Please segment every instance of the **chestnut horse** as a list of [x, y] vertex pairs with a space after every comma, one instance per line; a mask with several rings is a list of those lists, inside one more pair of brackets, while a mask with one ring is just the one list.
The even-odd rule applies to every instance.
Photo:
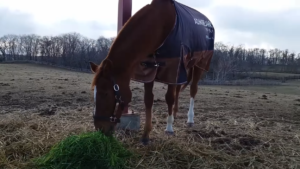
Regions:
[[[174, 6], [174, 0], [152, 0], [152, 2], [141, 9], [127, 21], [113, 43], [107, 57], [98, 65], [90, 62], [91, 71], [95, 74], [92, 84], [92, 88], [94, 92], [95, 109], [93, 115], [95, 129], [101, 131], [107, 135], [111, 134], [115, 130], [116, 124], [120, 122], [120, 118], [122, 114], [128, 113], [128, 106], [131, 101], [132, 95], [130, 88], [130, 82], [137, 72], [137, 68], [141, 61], [149, 59], [149, 54], [155, 53], [159, 47], [161, 47], [178, 21], [177, 20], [176, 10]], [[178, 111], [178, 99], [180, 91], [184, 89], [191, 82], [190, 91], [190, 104], [187, 123], [191, 126], [194, 122], [194, 99], [198, 89], [198, 83], [204, 72], [208, 70], [213, 50], [205, 50], [210, 51], [210, 55], [204, 59], [203, 51], [198, 53], [198, 59], [191, 59], [191, 51], [186, 58], [190, 58], [187, 68], [188, 68], [185, 83], [169, 83], [165, 97], [168, 108], [168, 113], [166, 131], [167, 134], [175, 134], [172, 125]], [[142, 140], [144, 144], [148, 144], [150, 131], [152, 130], [152, 108], [154, 96], [153, 93], [154, 80], [144, 83], [144, 101], [146, 110], [146, 118]], [[117, 110], [115, 109], [118, 102]], [[175, 72], [167, 72], [171, 74]], [[205, 37], [205, 35], [200, 35]]]

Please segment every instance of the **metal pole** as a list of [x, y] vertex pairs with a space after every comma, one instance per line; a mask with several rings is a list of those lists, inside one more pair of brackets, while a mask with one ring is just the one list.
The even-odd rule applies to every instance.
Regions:
[[118, 34], [119, 32], [122, 28], [123, 26], [128, 20], [131, 16], [132, 12], [132, 0], [119, 0], [118, 13]]

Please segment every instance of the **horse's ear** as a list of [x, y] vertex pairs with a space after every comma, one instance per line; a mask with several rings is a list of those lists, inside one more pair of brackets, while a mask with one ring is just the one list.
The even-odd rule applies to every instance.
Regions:
[[91, 70], [94, 74], [97, 70], [98, 66], [99, 65], [94, 64], [96, 63], [90, 62], [89, 61]]
[[103, 60], [100, 66], [101, 68], [100, 67], [102, 75], [106, 76], [110, 76], [110, 75], [112, 71], [113, 65], [111, 61], [106, 59], [104, 60]]

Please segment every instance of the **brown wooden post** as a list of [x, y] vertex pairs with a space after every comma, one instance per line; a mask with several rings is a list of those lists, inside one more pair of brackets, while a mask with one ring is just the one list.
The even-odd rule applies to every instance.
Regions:
[[123, 26], [128, 20], [131, 16], [132, 12], [132, 0], [119, 0], [118, 13], [118, 34], [119, 32]]

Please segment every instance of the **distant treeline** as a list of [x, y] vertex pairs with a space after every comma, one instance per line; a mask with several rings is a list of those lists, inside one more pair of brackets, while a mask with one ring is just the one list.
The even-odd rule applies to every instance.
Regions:
[[[77, 33], [67, 33], [57, 36], [41, 36], [33, 34], [27, 35], [19, 35], [9, 34], [0, 38], [0, 61], [29, 60], [44, 62], [54, 65], [64, 66], [79, 69], [89, 69], [89, 61], [100, 63], [107, 55], [114, 38], [99, 37], [98, 39], [89, 39]], [[300, 73], [300, 53], [298, 54], [291, 52], [287, 49], [285, 50], [275, 49], [269, 50], [257, 48], [245, 49], [242, 45], [238, 46], [230, 46], [220, 42], [215, 42], [215, 50], [208, 75], [213, 79], [218, 80], [224, 80], [230, 77], [234, 76], [240, 72], [257, 72], [261, 71], [266, 72], [291, 73]]]

